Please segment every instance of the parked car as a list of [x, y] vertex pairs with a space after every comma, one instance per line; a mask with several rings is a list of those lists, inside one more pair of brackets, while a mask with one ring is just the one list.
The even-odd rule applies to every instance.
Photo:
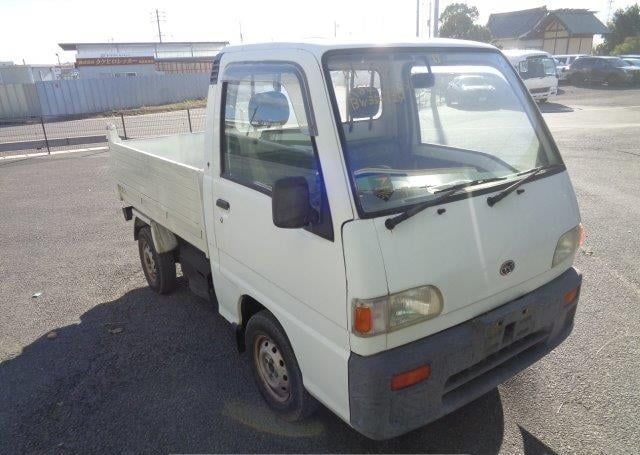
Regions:
[[[219, 314], [233, 326], [234, 342], [240, 352], [246, 351], [256, 386], [274, 413], [290, 421], [307, 417], [320, 402], [361, 433], [376, 440], [390, 438], [422, 426], [482, 396], [553, 350], [572, 332], [583, 277], [572, 265], [583, 237], [577, 200], [561, 155], [542, 116], [502, 53], [492, 45], [445, 39], [401, 44], [271, 43], [230, 46], [215, 58], [209, 82], [205, 132], [123, 141], [112, 124], [108, 131], [111, 173], [126, 221], [130, 219], [148, 286], [161, 295], [175, 290], [177, 262], [193, 293], [211, 300]], [[449, 109], [436, 101], [420, 108], [418, 96], [434, 101], [452, 77], [470, 74], [490, 74], [503, 81], [512, 109], [481, 112]], [[220, 382], [228, 376], [225, 371], [212, 371]], [[188, 388], [189, 370], [181, 379]]]
[[578, 58], [587, 56], [589, 55], [583, 54], [568, 54], [564, 55], [554, 55], [553, 57], [556, 62], [556, 67], [560, 81], [567, 81], [568, 71], [571, 64]]
[[448, 85], [445, 94], [445, 99], [448, 106], [455, 104], [461, 107], [489, 108], [495, 104], [494, 95], [496, 91], [496, 87], [485, 77], [480, 75], [462, 75], [454, 78]]
[[555, 62], [549, 53], [537, 50], [521, 50], [514, 49], [502, 51], [518, 72], [532, 96], [535, 100], [542, 103], [547, 101], [549, 97], [557, 95], [558, 80], [558, 76]]
[[617, 86], [640, 81], [640, 68], [633, 66], [622, 59], [618, 57], [610, 56], [592, 56], [590, 57], [583, 57], [574, 61], [570, 68], [568, 77], [572, 84], [579, 85], [589, 82], [602, 83], [612, 86]]

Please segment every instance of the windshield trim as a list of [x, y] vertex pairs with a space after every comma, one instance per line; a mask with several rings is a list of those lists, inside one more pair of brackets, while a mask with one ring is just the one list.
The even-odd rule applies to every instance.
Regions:
[[[428, 201], [423, 201], [370, 212], [364, 210], [361, 202], [357, 196], [358, 192], [355, 179], [351, 170], [348, 153], [345, 153], [347, 141], [341, 126], [339, 108], [328, 65], [328, 59], [334, 55], [357, 54], [389, 54], [395, 52], [472, 52], [494, 54], [499, 54], [506, 62], [507, 71], [511, 71], [520, 87], [526, 106], [525, 112], [532, 124], [533, 129], [540, 140], [544, 137], [548, 142], [551, 151], [557, 155], [559, 161], [557, 169], [537, 175], [530, 181], [534, 181], [566, 171], [566, 167], [555, 141], [535, 102], [515, 68], [499, 49], [483, 48], [428, 46], [417, 46], [413, 47], [387, 47], [373, 48], [369, 47], [340, 49], [334, 49], [324, 52], [321, 58], [322, 71], [329, 96], [334, 118], [334, 122], [339, 136], [342, 155], [346, 165], [347, 178], [350, 186], [352, 199], [360, 219], [369, 219], [401, 213], [417, 205], [424, 204]], [[447, 199], [444, 204], [501, 190], [513, 182], [509, 179], [506, 183], [496, 182], [496, 184], [474, 190], [470, 190], [456, 194]]]

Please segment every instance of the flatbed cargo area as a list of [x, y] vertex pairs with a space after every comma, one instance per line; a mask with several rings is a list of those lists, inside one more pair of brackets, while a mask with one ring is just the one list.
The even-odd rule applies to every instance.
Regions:
[[201, 250], [207, 253], [207, 246], [202, 209], [202, 186], [204, 139], [204, 133], [186, 134], [147, 139], [123, 140], [118, 137], [115, 130], [109, 130], [111, 170], [117, 185], [116, 190], [121, 200], [127, 205], [133, 206], [142, 213]]

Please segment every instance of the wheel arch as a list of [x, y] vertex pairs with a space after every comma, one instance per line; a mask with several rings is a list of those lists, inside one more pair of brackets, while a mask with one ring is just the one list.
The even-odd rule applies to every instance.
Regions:
[[[250, 318], [257, 313], [263, 310], [267, 309], [262, 303], [250, 295], [245, 294], [240, 297], [238, 307], [239, 323], [235, 325], [235, 330], [236, 344], [239, 352], [241, 353], [246, 350], [245, 335], [246, 326]], [[274, 315], [277, 321], [279, 319]]]
[[136, 242], [139, 238], [139, 233], [142, 228], [147, 227], [150, 225], [148, 224], [140, 218], [136, 216], [134, 219], [134, 239]]

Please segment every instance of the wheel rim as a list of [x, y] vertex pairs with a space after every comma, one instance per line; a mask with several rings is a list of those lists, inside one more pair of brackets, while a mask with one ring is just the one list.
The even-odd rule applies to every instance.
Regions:
[[265, 335], [259, 335], [254, 340], [254, 360], [256, 369], [260, 380], [269, 394], [278, 402], [283, 403], [287, 401], [291, 396], [290, 377], [286, 364], [279, 347], [272, 339]]
[[148, 277], [149, 277], [150, 281], [155, 282], [157, 277], [157, 271], [156, 264], [154, 259], [153, 252], [149, 243], [145, 240], [143, 243], [142, 252], [143, 264]]

